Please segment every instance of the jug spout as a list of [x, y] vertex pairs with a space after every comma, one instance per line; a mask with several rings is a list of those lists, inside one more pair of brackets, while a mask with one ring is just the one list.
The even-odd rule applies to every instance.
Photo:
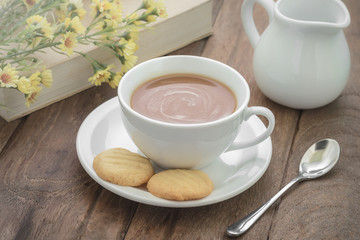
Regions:
[[331, 28], [338, 29], [342, 29], [347, 27], [350, 23], [350, 15], [344, 3], [340, 0], [295, 0], [289, 1], [285, 0], [281, 0], [277, 2], [274, 11], [274, 15], [279, 19], [287, 23], [299, 26]]

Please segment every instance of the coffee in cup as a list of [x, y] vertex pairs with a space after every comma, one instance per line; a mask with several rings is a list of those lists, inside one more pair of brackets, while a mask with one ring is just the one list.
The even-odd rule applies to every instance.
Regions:
[[186, 124], [210, 122], [229, 115], [235, 111], [236, 107], [236, 100], [233, 92], [226, 86], [218, 81], [203, 76], [190, 74], [172, 74], [158, 77], [148, 81], [139, 86], [134, 92], [131, 99], [131, 106], [134, 110], [143, 115], [157, 120], [172, 123], [182, 123]]

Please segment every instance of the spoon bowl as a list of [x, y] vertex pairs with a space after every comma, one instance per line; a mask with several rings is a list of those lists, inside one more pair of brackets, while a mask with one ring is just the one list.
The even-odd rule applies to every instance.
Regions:
[[303, 178], [312, 179], [322, 176], [328, 172], [334, 167], [338, 160], [340, 152], [340, 147], [338, 143], [334, 140], [330, 139], [324, 139], [312, 145], [305, 153], [301, 160], [299, 167], [299, 176], [302, 176]]
[[284, 187], [275, 195], [268, 201], [245, 217], [239, 220], [227, 228], [227, 234], [230, 236], [237, 236], [241, 235], [247, 231], [263, 214], [273, 203], [277, 200], [289, 189], [296, 183], [305, 180], [309, 180], [317, 178], [324, 175], [332, 169], [336, 164], [338, 160], [340, 153], [340, 146], [335, 140], [331, 139], [324, 139], [317, 142], [310, 147], [305, 153], [301, 160], [299, 167], [299, 175]]

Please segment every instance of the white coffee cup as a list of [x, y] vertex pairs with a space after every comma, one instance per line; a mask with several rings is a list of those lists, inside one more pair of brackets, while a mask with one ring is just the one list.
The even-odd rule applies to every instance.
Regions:
[[[163, 168], [202, 168], [218, 158], [223, 152], [241, 149], [256, 145], [268, 138], [274, 129], [275, 121], [274, 116], [270, 110], [264, 107], [247, 107], [250, 96], [249, 86], [240, 73], [227, 65], [217, 61], [207, 58], [195, 56], [186, 56], [178, 55], [155, 58], [139, 64], [134, 67], [125, 74], [120, 82], [118, 89], [118, 96], [121, 108], [121, 115], [125, 129], [139, 150], [156, 164]], [[232, 90], [236, 98], [237, 106], [234, 112], [227, 116], [217, 120], [209, 122], [193, 124], [181, 124], [164, 122], [152, 119], [140, 114], [131, 108], [130, 103], [132, 95], [136, 88], [145, 82], [155, 78], [170, 74], [193, 74], [211, 78], [221, 82]], [[266, 117], [268, 121], [268, 125], [265, 131], [252, 139], [244, 139], [234, 142], [243, 121], [247, 120], [254, 115], [261, 115]]]

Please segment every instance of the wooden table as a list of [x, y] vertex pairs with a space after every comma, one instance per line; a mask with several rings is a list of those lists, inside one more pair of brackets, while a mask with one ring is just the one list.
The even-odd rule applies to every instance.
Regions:
[[[173, 53], [199, 55], [215, 59], [228, 64], [240, 72], [248, 80], [252, 96], [249, 106], [260, 105], [265, 106], [272, 110], [276, 118], [276, 127], [271, 137], [273, 145], [273, 156], [269, 167], [261, 179], [248, 190], [230, 199], [211, 205], [192, 208], [170, 208], [156, 207], [138, 203], [119, 196], [105, 189], [89, 177], [80, 164], [77, 155], [75, 142], [78, 130], [85, 117], [100, 104], [117, 95], [116, 91], [107, 86], [95, 87], [10, 123], [0, 119], [0, 239], [206, 239], [226, 239], [225, 227], [247, 214], [274, 195], [277, 191], [297, 175], [299, 162], [302, 155], [313, 142], [323, 138], [335, 138], [341, 146], [341, 155], [337, 166], [327, 175], [315, 181], [302, 183], [292, 190], [271, 208], [265, 214], [241, 239], [360, 239], [360, 39], [360, 0], [344, 0], [352, 16], [352, 23], [345, 31], [352, 56], [352, 63], [350, 79], [346, 88], [337, 100], [322, 108], [311, 110], [295, 110], [278, 105], [265, 97], [256, 86], [252, 70], [252, 60], [253, 50], [243, 30], [240, 15], [242, 1], [236, 0], [214, 1], [214, 34], [209, 38], [196, 42]], [[257, 5], [254, 11], [257, 24], [262, 31], [268, 25], [265, 11]]]

